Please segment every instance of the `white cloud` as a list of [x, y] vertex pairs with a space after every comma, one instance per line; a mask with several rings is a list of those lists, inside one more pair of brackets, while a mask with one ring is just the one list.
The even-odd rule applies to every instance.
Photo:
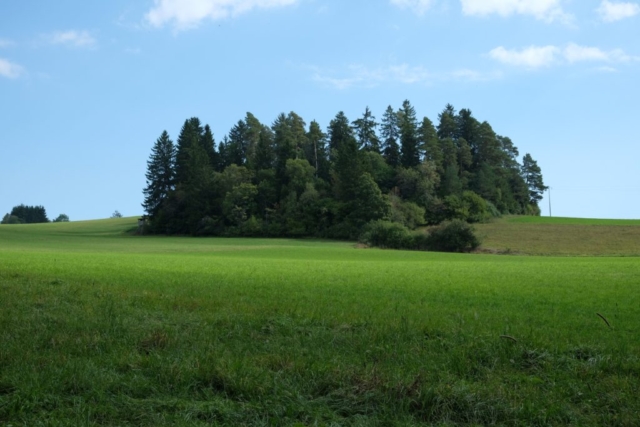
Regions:
[[23, 74], [24, 69], [20, 66], [7, 60], [0, 58], [0, 76], [13, 79], [18, 77]]
[[295, 4], [299, 0], [154, 0], [154, 6], [145, 16], [146, 21], [155, 27], [161, 27], [168, 23], [173, 23], [174, 28], [178, 30], [183, 30], [195, 27], [202, 21], [206, 19], [217, 20], [237, 16], [257, 8], [270, 8], [288, 6]]
[[562, 0], [461, 0], [463, 13], [466, 15], [474, 15], [483, 16], [495, 14], [506, 17], [516, 14], [525, 15], [531, 15], [537, 18], [548, 22], [555, 21], [560, 21], [569, 22], [571, 19], [571, 15], [565, 13], [562, 7]]
[[46, 41], [51, 44], [72, 46], [75, 47], [91, 47], [96, 44], [96, 40], [86, 31], [68, 30], [70, 31], [59, 31], [45, 36]]
[[304, 66], [303, 68], [311, 71], [313, 80], [324, 85], [340, 90], [344, 90], [355, 87], [366, 88], [371, 88], [386, 84], [418, 85], [427, 86], [439, 82], [455, 81], [470, 82], [490, 81], [501, 78], [502, 74], [498, 72], [484, 73], [467, 69], [461, 69], [450, 72], [434, 73], [421, 66], [415, 66], [404, 63], [373, 68], [362, 65], [351, 65], [340, 71], [324, 69], [314, 66]]
[[607, 0], [603, 0], [600, 5], [596, 10], [604, 22], [613, 22], [638, 15], [640, 12], [640, 4], [629, 2], [612, 2]]
[[[337, 73], [333, 70], [328, 70], [313, 66], [304, 67], [312, 71], [312, 79], [315, 81], [337, 89], [342, 90], [354, 87], [363, 87], [367, 88], [376, 87], [381, 84], [391, 82], [405, 84], [426, 84], [430, 82], [433, 76], [427, 70], [420, 66], [411, 66], [407, 64], [401, 64], [384, 67], [372, 68], [362, 65], [349, 65], [345, 71]], [[336, 78], [335, 74], [343, 74]]]
[[433, 0], [390, 0], [391, 4], [392, 4], [402, 9], [409, 9], [413, 11], [418, 15], [422, 15], [428, 10], [429, 10], [434, 2]]
[[508, 50], [501, 46], [490, 51], [489, 56], [494, 59], [505, 64], [516, 66], [522, 66], [528, 68], [538, 68], [550, 66], [555, 61], [560, 49], [554, 46], [545, 46], [541, 47], [533, 46], [520, 50]]
[[536, 68], [547, 67], [562, 62], [572, 64], [582, 62], [597, 62], [620, 63], [640, 60], [640, 58], [629, 55], [620, 49], [615, 49], [608, 52], [596, 47], [582, 46], [570, 42], [566, 47], [562, 48], [555, 46], [532, 46], [519, 50], [509, 50], [501, 46], [494, 49], [489, 52], [490, 57], [502, 63], [509, 65], [535, 69]]
[[565, 48], [563, 53], [566, 60], [570, 63], [589, 61], [614, 62], [619, 63], [639, 60], [640, 58], [629, 55], [620, 49], [616, 49], [609, 51], [604, 51], [595, 47], [580, 46], [572, 43]]

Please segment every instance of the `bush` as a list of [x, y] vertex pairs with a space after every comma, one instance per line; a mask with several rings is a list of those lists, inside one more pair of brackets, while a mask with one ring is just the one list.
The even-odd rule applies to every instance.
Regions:
[[1, 222], [1, 224], [23, 224], [24, 222], [22, 219], [17, 216], [13, 215], [11, 215], [7, 213], [3, 218]]
[[360, 241], [370, 246], [374, 246], [382, 248], [397, 249], [411, 249], [412, 243], [412, 233], [403, 224], [381, 220], [370, 222], [365, 228], [365, 232], [360, 236]]
[[479, 247], [480, 242], [474, 233], [473, 227], [461, 220], [454, 220], [445, 222], [430, 229], [429, 234], [427, 239], [429, 250], [445, 252], [469, 252]]
[[432, 251], [449, 252], [469, 252], [477, 248], [480, 243], [475, 235], [472, 226], [461, 220], [455, 220], [430, 228], [428, 232], [420, 231], [412, 232], [401, 224], [380, 220], [369, 223], [360, 237], [360, 242], [372, 246], [389, 249], [398, 249]]

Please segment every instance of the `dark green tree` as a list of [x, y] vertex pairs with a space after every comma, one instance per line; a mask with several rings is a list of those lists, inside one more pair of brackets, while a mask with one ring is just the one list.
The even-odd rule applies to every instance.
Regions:
[[368, 151], [372, 151], [380, 154], [380, 142], [376, 133], [376, 127], [378, 126], [372, 113], [367, 106], [362, 117], [353, 122], [353, 127], [358, 142], [359, 148]]
[[523, 157], [522, 170], [522, 175], [525, 182], [529, 189], [530, 204], [537, 206], [538, 202], [543, 198], [543, 193], [549, 188], [544, 185], [541, 169], [529, 153], [528, 153]]
[[177, 141], [176, 152], [175, 170], [176, 182], [179, 183], [187, 179], [188, 170], [188, 165], [190, 160], [189, 156], [192, 151], [192, 147], [197, 145], [202, 147], [201, 142], [204, 138], [204, 130], [201, 125], [200, 120], [196, 117], [187, 119], [183, 125]]
[[403, 167], [416, 167], [420, 162], [420, 144], [418, 132], [418, 126], [415, 109], [407, 99], [403, 103], [402, 107], [398, 112], [398, 125], [400, 133], [401, 159], [401, 163]]
[[400, 135], [398, 124], [398, 116], [391, 106], [388, 106], [381, 120], [381, 126], [380, 133], [382, 141], [382, 148], [385, 159], [390, 166], [395, 167], [400, 164], [400, 148], [398, 142]]
[[161, 135], [156, 141], [153, 147], [149, 160], [147, 161], [146, 186], [143, 190], [144, 198], [142, 206], [146, 215], [153, 219], [157, 214], [173, 189], [175, 185], [175, 171], [174, 166], [175, 162], [176, 150], [166, 130]]
[[458, 136], [458, 127], [456, 121], [456, 113], [454, 108], [451, 104], [447, 104], [444, 109], [439, 115], [439, 123], [437, 127], [437, 133], [439, 138], [442, 139], [450, 138], [455, 140]]

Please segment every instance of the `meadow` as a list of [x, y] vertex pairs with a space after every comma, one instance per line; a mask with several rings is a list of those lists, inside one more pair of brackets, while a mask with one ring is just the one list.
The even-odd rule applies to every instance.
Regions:
[[[638, 233], [639, 224], [508, 218], [478, 227], [487, 252], [551, 254], [560, 256], [507, 256], [491, 254], [446, 254], [357, 248], [353, 243], [309, 240], [265, 239], [172, 238], [129, 235], [136, 219], [124, 219], [36, 225], [0, 226], [0, 426], [102, 426], [172, 425], [321, 426], [503, 425], [507, 426], [590, 425], [635, 426], [640, 418], [640, 259], [633, 242], [618, 243], [628, 233]], [[583, 227], [564, 237], [582, 233], [582, 238], [568, 242], [557, 236], [561, 227]], [[584, 237], [595, 233], [591, 227], [605, 227], [599, 245]], [[539, 239], [527, 245], [525, 235]]]

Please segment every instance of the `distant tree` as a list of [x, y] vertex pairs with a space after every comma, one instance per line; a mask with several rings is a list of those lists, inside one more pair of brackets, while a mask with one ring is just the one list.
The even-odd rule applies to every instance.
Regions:
[[15, 206], [10, 213], [10, 217], [13, 216], [19, 218], [22, 223], [30, 224], [37, 223], [46, 223], [50, 221], [47, 217], [45, 208], [42, 206], [29, 206], [22, 204], [21, 205]]
[[440, 139], [445, 139], [447, 138], [456, 139], [458, 135], [458, 126], [456, 120], [456, 113], [454, 108], [451, 104], [447, 104], [444, 109], [439, 115], [439, 123], [437, 127], [437, 134]]
[[376, 128], [379, 124], [375, 122], [375, 118], [367, 106], [362, 117], [353, 122], [353, 128], [355, 132], [358, 143], [360, 149], [380, 153], [380, 142], [376, 134]]
[[548, 188], [544, 184], [541, 170], [536, 161], [528, 153], [523, 157], [522, 172], [523, 178], [529, 189], [529, 193], [531, 204], [536, 205], [543, 198], [543, 194]]
[[69, 216], [63, 213], [58, 216], [58, 217], [53, 220], [53, 222], [68, 222], [70, 221]]
[[329, 179], [329, 156], [327, 150], [327, 135], [322, 130], [318, 122], [314, 121], [310, 122], [309, 130], [307, 134], [308, 147], [306, 151], [306, 157], [309, 162], [316, 169], [316, 176], [328, 181]]
[[115, 210], [113, 214], [112, 212], [111, 218], [121, 218], [124, 216], [117, 210]]
[[398, 126], [398, 116], [391, 106], [388, 106], [381, 120], [380, 132], [382, 141], [382, 148], [385, 159], [390, 166], [394, 167], [400, 165], [400, 149], [398, 143], [400, 132]]
[[5, 215], [0, 223], [3, 224], [22, 224], [25, 222], [18, 217], [7, 213]]
[[358, 148], [354, 133], [344, 112], [340, 111], [330, 123], [329, 126], [329, 146], [332, 156], [340, 150], [344, 144], [351, 143], [352, 141], [356, 143], [356, 149]]
[[187, 179], [190, 155], [193, 151], [193, 147], [197, 145], [203, 148], [201, 143], [204, 139], [204, 130], [201, 125], [200, 120], [196, 117], [195, 117], [185, 120], [177, 141], [175, 168], [176, 182], [181, 183]]
[[421, 157], [432, 162], [438, 171], [442, 171], [442, 151], [440, 148], [436, 129], [430, 119], [425, 116], [418, 130]]
[[174, 170], [176, 152], [175, 148], [167, 132], [164, 130], [160, 137], [156, 140], [147, 164], [146, 180], [147, 184], [143, 191], [145, 197], [142, 206], [145, 212], [149, 217], [154, 218], [164, 203], [175, 186], [175, 168]]
[[402, 167], [416, 167], [420, 162], [420, 154], [419, 145], [418, 126], [415, 109], [407, 99], [403, 103], [402, 107], [398, 112], [398, 127], [400, 132], [401, 160]]

